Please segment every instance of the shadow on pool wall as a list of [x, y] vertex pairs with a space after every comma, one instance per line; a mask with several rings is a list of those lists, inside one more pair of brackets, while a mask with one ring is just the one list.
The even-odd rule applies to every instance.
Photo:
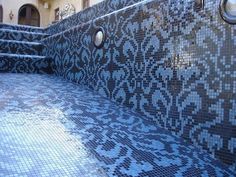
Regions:
[[[236, 75], [235, 71], [236, 61], [236, 26], [225, 23], [221, 18], [219, 12], [219, 0], [215, 1], [211, 0], [205, 2], [205, 9], [196, 9], [193, 0], [188, 1], [164, 0], [153, 1], [148, 0], [96, 19], [79, 25], [73, 28], [50, 37], [44, 40], [46, 48], [43, 53], [53, 59], [53, 70], [57, 75], [86, 86], [117, 102], [127, 106], [148, 118], [156, 121], [157, 125], [165, 128], [188, 141], [206, 150], [216, 158], [229, 165], [232, 170], [236, 170]], [[93, 44], [93, 35], [100, 26], [106, 31], [106, 40], [103, 48], [97, 50]], [[90, 8], [92, 14], [93, 8]], [[82, 16], [81, 12], [78, 17]]]

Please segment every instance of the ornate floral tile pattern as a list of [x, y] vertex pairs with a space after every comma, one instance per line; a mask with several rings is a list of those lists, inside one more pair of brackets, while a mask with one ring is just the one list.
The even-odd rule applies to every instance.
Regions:
[[48, 35], [44, 33], [39, 33], [23, 31], [12, 30], [6, 29], [1, 29], [0, 27], [0, 39], [9, 40], [13, 40], [29, 42], [39, 42], [44, 38], [48, 37]]
[[45, 74], [51, 74], [53, 73], [51, 67], [51, 60], [50, 58], [38, 56], [24, 55], [15, 54], [5, 55], [0, 54], [0, 73], [7, 73], [5, 72], [14, 73], [26, 73]]
[[27, 26], [23, 25], [15, 25], [5, 24], [1, 23], [0, 25], [0, 29], [3, 29], [16, 30], [31, 32], [35, 32], [42, 33], [44, 32], [44, 28], [36, 27]]
[[[86, 86], [94, 90], [116, 102], [129, 107], [146, 117], [151, 121], [155, 121], [155, 125], [171, 131], [193, 144], [206, 150], [216, 158], [229, 165], [232, 170], [236, 170], [236, 75], [235, 71], [236, 41], [236, 26], [225, 23], [219, 15], [219, 0], [205, 1], [204, 9], [198, 8], [193, 0], [168, 0], [147, 0], [134, 6], [118, 11], [86, 23], [82, 23], [74, 28], [48, 38], [44, 42], [48, 49], [44, 49], [44, 54], [54, 59], [53, 70], [57, 75]], [[101, 27], [105, 30], [106, 36], [104, 47], [100, 49], [96, 49], [93, 44], [93, 36], [96, 30]], [[74, 15], [72, 19], [78, 17]]]
[[0, 39], [0, 53], [14, 54], [31, 55], [35, 55], [40, 56], [42, 53], [43, 45], [39, 43], [33, 42], [27, 42], [8, 40], [4, 40]]
[[52, 74], [51, 64], [51, 58], [42, 56], [43, 44], [40, 42], [44, 37], [49, 36], [43, 33], [43, 29], [26, 26], [15, 26], [4, 24], [0, 24], [0, 72], [2, 73], [6, 72], [17, 73], [29, 73]]
[[59, 22], [52, 25], [45, 29], [45, 32], [52, 35], [56, 34], [74, 27], [93, 20], [97, 18], [108, 14], [139, 2], [144, 1], [142, 0], [104, 0], [104, 1], [75, 14]]
[[113, 102], [83, 87], [53, 76], [42, 75], [12, 74], [0, 74], [0, 171], [0, 176], [83, 176], [87, 177], [92, 176], [124, 176], [129, 177], [136, 176], [198, 176], [202, 175], [207, 176], [233, 176], [234, 174], [228, 170], [228, 168], [212, 158], [209, 154], [200, 150], [160, 127], [156, 126], [154, 121], [141, 116], [132, 112], [128, 109], [120, 106]]

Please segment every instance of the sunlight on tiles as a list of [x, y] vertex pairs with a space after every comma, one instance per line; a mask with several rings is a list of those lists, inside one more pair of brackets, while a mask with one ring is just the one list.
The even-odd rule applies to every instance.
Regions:
[[83, 174], [83, 176], [86, 174], [93, 176], [106, 176], [102, 169], [97, 165], [97, 161], [80, 141], [78, 135], [74, 138], [66, 128], [67, 127], [73, 128], [74, 124], [70, 121], [65, 122], [62, 124], [60, 120], [66, 121], [66, 119], [61, 111], [57, 109], [47, 109], [43, 107], [37, 107], [34, 112], [17, 112], [17, 111], [5, 113], [0, 113], [1, 117], [0, 122], [0, 148], [1, 146], [0, 155], [0, 176], [6, 175], [3, 170], [11, 172], [11, 175], [17, 174], [28, 175], [53, 176], [57, 175], [62, 176]]

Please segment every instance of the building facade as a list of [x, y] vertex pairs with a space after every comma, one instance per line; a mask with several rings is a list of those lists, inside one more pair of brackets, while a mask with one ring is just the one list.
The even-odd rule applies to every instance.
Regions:
[[0, 0], [0, 22], [10, 24], [18, 24], [35, 26], [46, 27], [51, 24], [62, 19], [67, 17], [67, 16], [80, 11], [86, 8], [102, 1], [103, 0]]

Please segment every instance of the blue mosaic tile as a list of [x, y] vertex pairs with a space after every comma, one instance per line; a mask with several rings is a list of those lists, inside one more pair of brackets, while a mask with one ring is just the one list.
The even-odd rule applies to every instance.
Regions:
[[[0, 147], [0, 176], [107, 176], [174, 176], [236, 176], [226, 168], [236, 172], [236, 84], [235, 63], [236, 27], [225, 23], [220, 17], [218, 9], [219, 1], [205, 1], [204, 10], [192, 0], [187, 1], [141, 0], [107, 0], [76, 14], [46, 29], [15, 25], [0, 24], [0, 72], [33, 73], [51, 73], [51, 65], [55, 74], [85, 86], [80, 88], [59, 79], [45, 76], [19, 75], [2, 75], [0, 82], [1, 87], [0, 100], [0, 121], [0, 138], [4, 140]], [[103, 47], [98, 50], [93, 46], [93, 35], [102, 26], [107, 36]], [[44, 40], [45, 49], [41, 43], [30, 43], [26, 41], [39, 42], [44, 32], [56, 34]], [[126, 106], [141, 115], [138, 115], [99, 96], [97, 92], [115, 102]], [[204, 150], [227, 165], [226, 167], [201, 150]], [[60, 138], [65, 138], [54, 144], [49, 143]], [[58, 118], [57, 108], [62, 112]], [[87, 88], [97, 91], [92, 93]], [[39, 143], [43, 148], [38, 148]], [[39, 153], [39, 157], [34, 156]]]
[[0, 25], [0, 29], [3, 29], [16, 30], [31, 32], [43, 33], [44, 32], [44, 28], [30, 26], [20, 25], [14, 25], [1, 23]]
[[42, 28], [38, 28], [26, 26], [22, 26], [16, 25], [16, 26], [4, 24], [0, 24], [0, 72], [2, 73], [6, 72], [15, 73], [29, 73], [52, 74], [51, 63], [51, 58], [42, 55], [43, 45], [41, 42], [42, 39], [48, 36], [46, 33], [44, 33]]
[[[235, 143], [236, 135], [235, 113], [236, 87], [235, 66], [236, 26], [225, 23], [219, 13], [219, 0], [214, 0], [205, 1], [204, 9], [197, 7], [194, 0], [187, 1], [183, 0], [178, 1], [174, 0], [146, 0], [107, 15], [82, 23], [68, 30], [52, 36], [44, 40], [46, 47], [42, 53], [53, 59], [52, 67], [56, 75], [83, 85], [116, 102], [126, 106], [155, 122], [155, 125], [166, 129], [183, 138], [198, 147], [206, 150], [216, 158], [228, 165], [232, 170], [236, 172], [236, 147]], [[100, 49], [96, 49], [93, 44], [93, 35], [100, 26], [104, 29], [106, 36], [104, 47]], [[58, 30], [57, 25], [62, 25], [62, 31], [64, 22], [55, 25], [53, 30]], [[67, 21], [80, 17], [75, 15]], [[90, 9], [96, 11], [96, 7]], [[109, 12], [106, 8], [100, 8]], [[127, 1], [118, 1], [122, 3]]]
[[47, 28], [45, 30], [46, 33], [53, 35], [61, 32], [74, 27], [93, 20], [97, 18], [113, 12], [119, 10], [123, 8], [144, 0], [103, 0], [103, 1], [93, 6], [88, 8], [69, 17], [57, 23], [51, 25]]
[[0, 39], [0, 53], [14, 54], [37, 55], [41, 55], [42, 53], [43, 45], [41, 43], [35, 42], [30, 42], [9, 40], [4, 40]]
[[28, 42], [39, 42], [44, 38], [48, 37], [50, 35], [48, 35], [44, 33], [39, 33], [23, 31], [16, 30], [2, 29], [0, 27], [0, 39], [9, 40], [25, 41]]
[[0, 176], [97, 176], [141, 176], [235, 176], [232, 172], [218, 161], [213, 159], [209, 154], [188, 143], [160, 127], [156, 126], [154, 121], [141, 116], [129, 110], [128, 108], [122, 107], [90, 90], [56, 77], [44, 75], [16, 74], [0, 74], [0, 171]]
[[51, 67], [51, 59], [46, 57], [40, 56], [25, 55], [11, 54], [1, 54], [0, 52], [0, 72], [3, 73], [7, 73], [5, 72], [12, 73], [28, 73], [47, 74], [51, 74], [53, 73]]

